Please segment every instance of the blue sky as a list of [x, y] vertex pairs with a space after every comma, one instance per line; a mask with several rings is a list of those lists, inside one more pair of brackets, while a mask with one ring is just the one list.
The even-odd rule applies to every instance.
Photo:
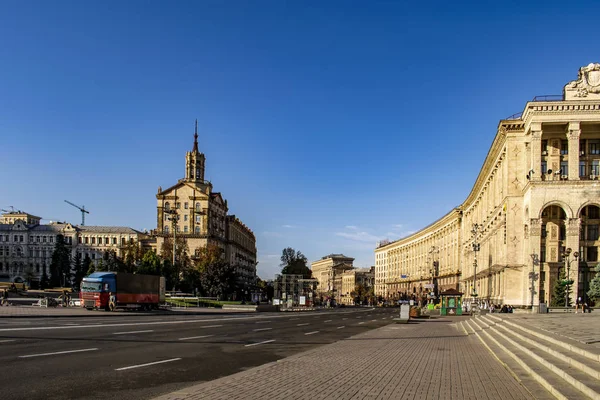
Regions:
[[199, 120], [199, 148], [207, 155], [206, 176], [229, 202], [229, 210], [252, 228], [257, 237], [259, 277], [266, 279], [279, 272], [280, 250], [289, 246], [301, 251], [312, 261], [333, 252], [355, 257], [358, 267], [373, 266], [375, 242], [385, 238], [393, 240], [423, 228], [461, 203], [469, 193], [493, 139], [500, 119], [520, 111], [536, 95], [561, 94], [563, 85], [577, 77], [578, 67], [600, 61], [596, 19], [600, 5], [557, 2], [480, 2], [478, 7], [458, 2], [326, 1], [71, 1], [0, 1], [0, 209], [11, 206], [43, 217], [80, 223], [80, 212], [64, 202], [65, 198], [90, 210], [87, 225], [122, 225], [141, 230], [156, 228], [156, 189], [169, 186], [184, 176], [185, 152], [192, 149], [194, 120]]

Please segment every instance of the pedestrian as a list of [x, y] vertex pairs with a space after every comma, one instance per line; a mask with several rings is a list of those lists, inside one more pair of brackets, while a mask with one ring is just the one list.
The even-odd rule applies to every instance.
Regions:
[[8, 291], [5, 289], [4, 289], [2, 294], [1, 303], [2, 306], [7, 305], [8, 305], [8, 300], [7, 302], [8, 296]]
[[576, 309], [575, 313], [579, 313], [578, 312], [580, 305], [583, 309], [582, 305], [583, 306], [582, 300], [581, 297], [579, 297], [576, 299], [575, 308]]

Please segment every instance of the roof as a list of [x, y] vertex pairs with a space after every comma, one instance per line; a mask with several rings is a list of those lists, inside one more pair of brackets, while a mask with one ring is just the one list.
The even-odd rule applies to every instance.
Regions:
[[129, 227], [117, 226], [83, 226], [77, 225], [76, 228], [82, 232], [95, 233], [112, 233], [133, 234], [138, 234], [142, 233]]
[[448, 289], [448, 290], [441, 292], [440, 295], [447, 296], [458, 296], [463, 295], [463, 293], [455, 289]]

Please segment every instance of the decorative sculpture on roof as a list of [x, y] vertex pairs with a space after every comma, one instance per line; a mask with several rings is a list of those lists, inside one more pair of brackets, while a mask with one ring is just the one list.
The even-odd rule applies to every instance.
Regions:
[[570, 82], [565, 86], [564, 91], [565, 100], [574, 100], [583, 98], [594, 99], [600, 98], [600, 63], [591, 63], [588, 65], [580, 68], [578, 74], [578, 80]]

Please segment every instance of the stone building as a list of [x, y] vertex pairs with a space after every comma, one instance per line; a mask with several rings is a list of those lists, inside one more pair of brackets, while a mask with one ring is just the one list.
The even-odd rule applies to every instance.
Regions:
[[345, 271], [353, 269], [353, 264], [354, 258], [348, 257], [342, 254], [330, 254], [316, 261], [311, 263], [312, 276], [318, 283], [316, 291], [318, 296], [324, 298], [333, 298], [339, 302], [342, 289], [342, 275]]
[[255, 283], [257, 259], [256, 243], [255, 234], [234, 215], [228, 215], [228, 203], [219, 192], [214, 192], [212, 183], [204, 179], [205, 175], [205, 155], [198, 150], [197, 120], [192, 151], [186, 153], [185, 177], [172, 186], [164, 190], [160, 186], [156, 195], [157, 203], [157, 229], [152, 233], [156, 240], [156, 248], [160, 254], [165, 239], [174, 237], [185, 238], [189, 254], [193, 258], [199, 249], [211, 245], [216, 245], [222, 249], [225, 257], [238, 271], [240, 283], [250, 285]]
[[93, 226], [80, 226], [67, 223], [55, 222], [48, 224], [40, 224], [41, 218], [21, 211], [7, 213], [0, 216], [0, 281], [21, 282], [28, 281], [34, 284], [40, 281], [44, 270], [48, 275], [57, 235], [63, 235], [67, 244], [70, 248], [72, 257], [80, 253], [83, 259], [87, 254], [93, 262], [99, 261], [107, 250], [114, 250], [118, 256], [122, 256], [122, 247], [130, 240], [142, 242], [149, 237], [143, 233], [127, 227]]
[[578, 79], [567, 84], [562, 95], [536, 97], [526, 104], [522, 112], [500, 121], [489, 152], [470, 193], [461, 205], [427, 227], [412, 235], [389, 243], [382, 243], [375, 250], [375, 274], [377, 294], [387, 298], [394, 298], [404, 295], [420, 297], [435, 285], [441, 290], [454, 288], [464, 292], [467, 299], [479, 299], [518, 306], [536, 306], [541, 302], [550, 302], [553, 288], [562, 269], [572, 281], [573, 297], [584, 297], [598, 259], [600, 212], [600, 87], [600, 64], [590, 64], [579, 69]]
[[363, 286], [367, 291], [374, 286], [374, 267], [369, 268], [355, 268], [344, 271], [341, 275], [341, 281], [342, 281], [340, 297], [340, 303], [350, 305], [355, 304], [355, 297], [353, 294], [355, 291], [357, 286]]

